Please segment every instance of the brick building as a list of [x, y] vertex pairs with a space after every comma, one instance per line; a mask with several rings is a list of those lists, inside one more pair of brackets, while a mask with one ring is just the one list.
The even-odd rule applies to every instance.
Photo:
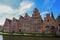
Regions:
[[56, 30], [57, 27], [56, 22], [53, 16], [52, 17], [53, 13], [52, 15], [48, 14], [46, 14], [46, 16], [43, 22], [43, 32], [46, 33], [53, 33], [54, 34]]
[[60, 35], [60, 15], [58, 15], [58, 17], [56, 19], [57, 26], [57, 30], [56, 30], [58, 35], [59, 33]]
[[40, 14], [40, 13], [37, 8], [35, 8], [31, 17], [26, 13], [24, 17], [20, 15], [19, 20], [18, 20], [14, 18], [12, 19], [14, 20], [6, 19], [6, 20], [4, 24], [3, 31], [6, 32], [16, 32], [29, 33], [46, 33], [44, 34], [49, 33], [54, 33], [52, 34], [56, 33], [56, 30], [60, 30], [60, 16], [57, 17], [57, 19], [54, 18], [53, 13], [49, 14], [46, 14], [46, 18], [45, 16], [44, 21], [42, 18]]

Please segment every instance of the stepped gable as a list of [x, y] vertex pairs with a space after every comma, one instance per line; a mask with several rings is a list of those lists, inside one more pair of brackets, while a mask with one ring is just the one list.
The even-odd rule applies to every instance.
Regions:
[[26, 12], [23, 20], [23, 32], [26, 33], [30, 33], [30, 29], [31, 25], [30, 26], [31, 22], [30, 24], [31, 20], [30, 17]]
[[8, 25], [7, 24], [6, 22], [8, 22], [10, 24], [12, 20], [11, 20], [7, 18], [6, 19], [4, 24]]
[[59, 36], [60, 34], [60, 14], [59, 14], [56, 19], [57, 27], [58, 27], [56, 31], [58, 32], [56, 32]]
[[20, 15], [19, 20], [19, 24], [22, 25], [23, 25], [24, 17]]
[[38, 9], [36, 8], [35, 8], [32, 15], [32, 19], [38, 19], [42, 20], [42, 18]]
[[40, 16], [40, 14], [37, 8], [35, 8], [32, 15], [32, 18], [36, 16]]
[[[10, 30], [12, 20], [11, 20], [7, 18], [6, 18], [5, 22], [3, 26], [3, 32], [10, 32], [10, 31], [9, 28]], [[7, 28], [8, 28], [8, 29], [7, 30]]]
[[19, 20], [15, 18], [13, 18], [13, 22], [15, 20], [18, 24], [19, 22]]
[[25, 20], [30, 21], [31, 19], [31, 17], [27, 14], [29, 13], [25, 13], [24, 20], [25, 22]]
[[56, 21], [60, 22], [60, 13], [56, 19]]
[[7, 18], [5, 19], [10, 22], [13, 21]]
[[42, 33], [42, 19], [40, 14], [37, 8], [35, 8], [32, 15], [32, 23], [33, 33]]
[[18, 28], [19, 32], [21, 32], [23, 31], [23, 29], [24, 17], [21, 15], [20, 14], [19, 21], [19, 30]]
[[59, 29], [60, 29], [60, 13], [56, 19], [56, 22]]
[[[52, 34], [59, 33], [60, 29], [60, 15], [55, 19], [52, 11], [50, 14], [46, 14], [46, 16], [43, 21], [42, 18], [38, 9], [36, 8], [35, 8], [31, 17], [27, 14], [29, 13], [25, 13], [25, 16], [24, 17], [20, 15], [19, 19], [17, 20], [16, 18], [12, 18], [14, 19], [12, 20], [6, 18], [3, 29], [3, 32], [14, 32], [27, 33], [39, 33], [50, 34], [51, 33]], [[57, 33], [57, 31], [58, 31], [58, 32]]]
[[20, 15], [19, 19], [19, 23], [22, 23], [24, 18], [24, 17]]
[[[57, 28], [56, 23], [56, 21], [54, 20], [52, 15], [50, 14], [46, 14], [46, 16], [43, 23], [43, 29], [45, 32], [46, 33], [54, 33], [56, 30], [56, 26]], [[52, 32], [52, 30], [53, 30], [53, 31]], [[54, 32], [54, 30], [55, 30], [55, 31]]]
[[39, 11], [36, 7], [33, 12], [35, 13], [39, 13], [37, 12]]
[[11, 30], [10, 28], [11, 32], [18, 32], [19, 20], [18, 20], [15, 18], [14, 17], [11, 23]]
[[25, 16], [23, 17], [28, 18], [30, 19], [30, 15], [29, 17], [28, 13], [25, 13]]
[[36, 7], [33, 12], [32, 17], [31, 17], [33, 21], [35, 19], [36, 21], [36, 19], [40, 21], [42, 24], [43, 21], [39, 11]]
[[17, 22], [15, 23], [19, 24], [19, 20], [15, 18], [13, 18], [13, 22]]
[[29, 16], [26, 12], [24, 17], [28, 17]]
[[21, 14], [19, 18], [19, 19], [23, 19], [24, 18]]

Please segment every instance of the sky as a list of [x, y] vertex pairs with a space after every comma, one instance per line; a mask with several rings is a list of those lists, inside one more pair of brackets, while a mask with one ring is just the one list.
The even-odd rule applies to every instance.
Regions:
[[46, 15], [46, 14], [50, 13], [50, 15], [52, 11], [53, 12], [55, 19], [60, 13], [60, 0], [0, 0], [0, 25], [3, 25], [6, 19], [7, 18], [12, 20], [14, 16], [16, 19], [20, 19], [19, 18], [20, 15], [24, 16], [26, 12], [27, 13], [28, 13], [29, 16], [33, 16], [32, 15], [34, 8], [37, 8], [39, 10], [40, 14], [42, 17], [43, 19]]

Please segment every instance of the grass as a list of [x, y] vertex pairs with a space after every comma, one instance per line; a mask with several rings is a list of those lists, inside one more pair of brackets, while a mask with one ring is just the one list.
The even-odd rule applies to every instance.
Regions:
[[[0, 35], [6, 35], [11, 36], [9, 35], [18, 36], [28, 36], [35, 37], [33, 36], [38, 37], [54, 37], [56, 35], [48, 34], [28, 34], [16, 33], [10, 33], [0, 32]], [[59, 35], [59, 37], [60, 37], [60, 36]]]
[[0, 35], [9, 34], [7, 33], [6, 33], [0, 32]]

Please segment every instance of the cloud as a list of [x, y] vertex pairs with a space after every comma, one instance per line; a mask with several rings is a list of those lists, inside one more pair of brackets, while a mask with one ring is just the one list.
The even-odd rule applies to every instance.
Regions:
[[46, 16], [46, 14], [50, 13], [47, 11], [43, 11], [43, 13], [42, 11], [40, 15], [41, 15], [43, 19], [44, 21], [44, 17]]
[[8, 14], [14, 13], [14, 10], [10, 7], [6, 5], [1, 5], [0, 3], [0, 14], [3, 13], [10, 13]]
[[5, 21], [5, 19], [1, 19], [0, 21], [0, 25], [3, 25]]
[[45, 12], [41, 12], [41, 15], [44, 15], [50, 12], [46, 11], [43, 11]]
[[19, 13], [22, 14], [26, 13], [28, 11], [34, 6], [34, 2], [28, 1], [22, 1], [20, 4], [20, 6], [18, 10]]
[[0, 19], [0, 24], [3, 25], [5, 21], [6, 18], [9, 18], [10, 19], [14, 17], [18, 18], [19, 15], [25, 15], [23, 14], [27, 12], [34, 6], [34, 2], [33, 2], [29, 0], [26, 1], [24, 0], [20, 3], [20, 7], [19, 5], [17, 9], [13, 9], [13, 8], [7, 5], [1, 4], [0, 5], [0, 17], [1, 21]]
[[21, 5], [17, 8], [19, 9], [14, 9], [11, 7], [6, 5], [0, 4], [0, 14], [5, 13], [10, 13], [8, 14], [16, 13], [23, 14], [30, 10], [34, 5], [34, 2], [28, 0], [28, 1], [23, 0], [20, 4]]

